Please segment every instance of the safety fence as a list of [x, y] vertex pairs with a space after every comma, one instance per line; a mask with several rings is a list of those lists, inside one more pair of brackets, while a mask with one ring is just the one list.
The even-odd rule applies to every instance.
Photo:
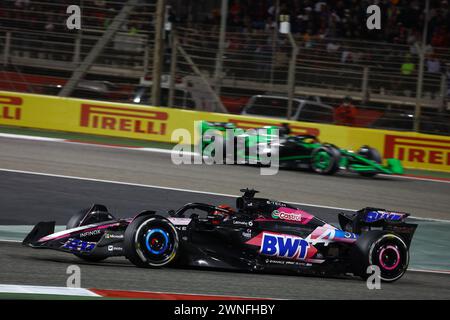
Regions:
[[[345, 96], [350, 96], [357, 109], [352, 126], [410, 131], [414, 126], [418, 69], [417, 46], [392, 44], [294, 34], [296, 51], [286, 35], [279, 34], [276, 30], [239, 30], [229, 27], [225, 39], [225, 48], [222, 55], [219, 50], [219, 27], [208, 25], [171, 25], [171, 30], [163, 33], [164, 50], [162, 62], [161, 106], [226, 113], [259, 115], [328, 124], [336, 122], [335, 112]], [[94, 1], [53, 1], [42, 0], [30, 2], [3, 1], [0, 5], [3, 13], [0, 17], [0, 90], [58, 95], [78, 67], [82, 66], [94, 46], [110, 28], [126, 0]], [[121, 21], [121, 27], [106, 45], [72, 92], [71, 97], [147, 105], [151, 104], [152, 73], [155, 43], [155, 1], [138, 1], [129, 17]], [[426, 58], [423, 92], [420, 102], [422, 109], [419, 132], [450, 135], [450, 104], [449, 100], [450, 52], [449, 48], [430, 48]], [[83, 27], [79, 30], [67, 30], [65, 23], [67, 16], [66, 9], [69, 4], [81, 5]], [[295, 97], [292, 114], [288, 115], [288, 96]], [[289, 74], [293, 74], [293, 83], [289, 81]]]
[[[177, 129], [185, 129], [189, 131], [192, 138], [191, 143], [195, 143], [196, 136], [194, 122], [200, 120], [227, 122], [234, 122], [238, 127], [247, 128], [254, 128], [266, 125], [279, 125], [283, 122], [273, 119], [168, 108], [141, 106], [130, 104], [109, 103], [105, 102], [0, 91], [0, 125], [34, 128], [139, 139], [164, 142], [179, 143], [172, 140], [172, 133]], [[289, 121], [293, 134], [309, 134], [316, 135], [322, 141], [336, 144], [341, 147], [355, 150], [363, 145], [370, 145], [380, 150], [385, 158], [395, 157], [401, 160], [406, 168], [413, 168], [444, 171], [450, 172], [450, 137], [431, 135], [408, 132], [390, 131], [293, 121]]]

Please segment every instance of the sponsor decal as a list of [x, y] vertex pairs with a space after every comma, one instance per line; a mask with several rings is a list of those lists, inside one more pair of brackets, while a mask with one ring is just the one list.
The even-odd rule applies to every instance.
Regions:
[[63, 245], [62, 247], [64, 248], [72, 251], [89, 252], [93, 250], [96, 244], [97, 243], [92, 242], [88, 242], [73, 238], [69, 238]]
[[186, 226], [190, 223], [192, 219], [188, 218], [181, 218], [173, 217], [169, 217], [168, 220], [176, 226]]
[[427, 164], [445, 166], [450, 166], [450, 140], [421, 138], [389, 135], [385, 135], [385, 143], [384, 158], [396, 158], [402, 161], [420, 164]]
[[[260, 128], [266, 126], [282, 126], [282, 122], [278, 123], [269, 122], [263, 121], [234, 119], [232, 118], [226, 122], [234, 123], [238, 128], [248, 129], [255, 128]], [[292, 134], [301, 135], [313, 135], [318, 137], [320, 134], [320, 129], [317, 128], [301, 126], [296, 124], [290, 124]]]
[[278, 219], [301, 223], [301, 224], [305, 224], [309, 222], [313, 217], [313, 216], [306, 212], [298, 209], [286, 208], [281, 207], [273, 211], [271, 215], [273, 219]]
[[280, 219], [285, 220], [296, 221], [301, 222], [302, 216], [301, 214], [289, 213], [277, 210], [274, 210], [272, 213], [272, 217], [275, 219]]
[[252, 226], [254, 224], [250, 221], [247, 221], [233, 220], [233, 224], [236, 225], [248, 226]]
[[382, 211], [371, 211], [366, 214], [365, 222], [373, 222], [381, 220], [398, 221], [399, 221], [403, 218], [404, 214]]
[[289, 235], [279, 234], [263, 233], [260, 251], [261, 254], [264, 255], [276, 257], [285, 258], [296, 260], [304, 260], [313, 256], [317, 251], [314, 247], [310, 245], [307, 241], [302, 238], [294, 236]]
[[269, 205], [274, 205], [280, 207], [285, 207], [288, 205], [282, 202], [274, 201], [267, 200], [269, 201], [265, 202]]
[[252, 230], [250, 229], [248, 229], [244, 232], [242, 232], [242, 236], [247, 239], [250, 239], [252, 236]]
[[21, 116], [22, 110], [20, 107], [23, 103], [23, 99], [19, 97], [9, 96], [0, 95], [0, 119], [11, 120], [21, 120]]
[[312, 264], [307, 263], [298, 261], [286, 260], [282, 260], [266, 259], [265, 262], [267, 264], [276, 264], [292, 266], [312, 266]]
[[187, 231], [187, 226], [185, 226], [175, 225], [176, 230], [181, 231]]
[[83, 232], [85, 233], [80, 233], [80, 236], [81, 238], [86, 237], [93, 236], [97, 235], [101, 233], [101, 230], [91, 230], [93, 231]]
[[114, 245], [110, 245], [107, 247], [108, 251], [112, 252], [115, 251], [123, 251], [123, 248], [122, 247], [112, 246]]
[[84, 127], [107, 130], [132, 132], [137, 133], [153, 135], [165, 135], [167, 128], [167, 121], [169, 117], [167, 112], [134, 108], [107, 106], [88, 104], [82, 104], [81, 109], [80, 126]]
[[105, 233], [105, 239], [123, 239], [124, 237], [124, 235], [122, 234], [115, 234]]
[[352, 243], [357, 240], [357, 235], [353, 233], [340, 230], [333, 228], [322, 227], [318, 227], [306, 238], [313, 244], [322, 243], [326, 246], [331, 242], [339, 242]]

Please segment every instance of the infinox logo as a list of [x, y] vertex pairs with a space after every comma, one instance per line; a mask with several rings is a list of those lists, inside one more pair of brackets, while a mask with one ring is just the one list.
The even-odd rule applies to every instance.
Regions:
[[450, 139], [445, 140], [443, 139], [437, 139], [421, 138], [391, 135], [385, 135], [385, 147], [384, 154], [385, 158], [396, 158], [402, 161], [408, 162], [423, 163], [437, 165], [450, 166]]
[[168, 113], [154, 110], [148, 110], [141, 108], [132, 108], [109, 106], [86, 104], [81, 104], [81, 111], [80, 126], [85, 127], [108, 130], [132, 132], [136, 133], [156, 135], [166, 135], [167, 121], [169, 117]]
[[24, 103], [23, 102], [22, 98], [13, 96], [8, 96], [0, 95], [0, 119], [15, 120], [21, 120], [21, 110], [20, 106]]
[[307, 241], [302, 238], [294, 236], [288, 235], [265, 233], [263, 233], [261, 246], [260, 251], [261, 254], [269, 256], [273, 256], [292, 259], [299, 260], [304, 260], [311, 257], [316, 251], [316, 249], [310, 245]]

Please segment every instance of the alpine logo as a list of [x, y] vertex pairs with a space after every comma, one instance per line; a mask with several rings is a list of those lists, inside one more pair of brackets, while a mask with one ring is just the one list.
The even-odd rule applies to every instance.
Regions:
[[[307, 241], [302, 238], [288, 235], [279, 235], [264, 233], [262, 238], [262, 242], [260, 250], [260, 253], [264, 255], [300, 260], [304, 260], [314, 254], [316, 250]], [[313, 250], [309, 251], [311, 247]]]

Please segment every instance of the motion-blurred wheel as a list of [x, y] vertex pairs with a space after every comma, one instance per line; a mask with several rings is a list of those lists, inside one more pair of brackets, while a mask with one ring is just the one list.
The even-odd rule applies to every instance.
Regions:
[[[371, 160], [379, 164], [383, 163], [382, 162], [382, 159], [380, 154], [377, 149], [371, 147], [366, 145], [363, 145], [357, 152], [357, 154], [369, 160]], [[377, 173], [375, 172], [360, 172], [359, 174], [363, 176], [370, 177], [374, 177]]]
[[124, 237], [124, 245], [126, 258], [138, 267], [162, 267], [170, 265], [176, 260], [179, 246], [179, 239], [177, 230], [172, 223], [163, 217], [154, 215], [148, 216], [137, 217], [127, 228]]
[[333, 147], [329, 146], [324, 146], [314, 150], [311, 155], [311, 161], [310, 165], [312, 170], [317, 173], [322, 174], [331, 175], [335, 173], [339, 170], [340, 154], [339, 150]]
[[361, 235], [355, 244], [352, 254], [352, 263], [355, 274], [360, 276], [364, 279], [368, 279], [367, 268], [371, 265], [379, 266], [381, 280], [385, 282], [393, 282], [401, 278], [406, 271], [409, 263], [409, 250], [402, 238], [395, 234], [384, 231], [376, 230], [378, 231], [370, 231]]

